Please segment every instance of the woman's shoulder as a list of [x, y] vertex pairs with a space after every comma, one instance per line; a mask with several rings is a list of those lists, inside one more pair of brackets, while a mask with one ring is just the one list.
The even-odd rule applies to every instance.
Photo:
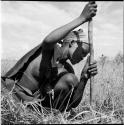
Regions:
[[24, 72], [32, 61], [37, 57], [39, 56], [37, 55], [40, 55], [42, 48], [41, 44], [39, 44], [39, 45], [35, 47], [24, 55], [24, 56], [20, 58], [17, 62], [5, 75], [5, 77], [11, 78], [9, 77], [15, 78], [17, 74], [21, 71], [22, 72]]

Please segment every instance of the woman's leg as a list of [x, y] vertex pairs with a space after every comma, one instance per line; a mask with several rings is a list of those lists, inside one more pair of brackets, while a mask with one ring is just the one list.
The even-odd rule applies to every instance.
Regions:
[[54, 88], [54, 96], [53, 107], [60, 110], [60, 111], [64, 111], [66, 108], [66, 111], [69, 104], [71, 102], [69, 101], [73, 95], [73, 93], [74, 89], [78, 86], [78, 82], [79, 83], [77, 78], [74, 74], [70, 73], [68, 73], [66, 74], [60, 78]]

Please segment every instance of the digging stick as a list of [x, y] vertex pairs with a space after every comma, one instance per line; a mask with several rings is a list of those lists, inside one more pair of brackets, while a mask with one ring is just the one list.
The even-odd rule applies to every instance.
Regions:
[[[93, 41], [93, 20], [91, 19], [88, 23], [88, 37], [90, 48], [90, 57], [89, 64], [91, 64], [93, 62], [94, 58], [94, 54]], [[90, 105], [92, 105], [92, 97], [93, 89], [92, 91], [93, 87], [94, 77], [91, 77], [90, 80]]]

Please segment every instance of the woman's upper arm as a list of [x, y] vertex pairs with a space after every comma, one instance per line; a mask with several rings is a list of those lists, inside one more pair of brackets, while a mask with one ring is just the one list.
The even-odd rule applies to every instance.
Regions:
[[53, 50], [54, 46], [54, 44], [49, 43], [45, 41], [43, 41], [42, 48], [43, 51], [48, 51], [48, 52], [52, 50]]
[[42, 44], [42, 59], [41, 64], [44, 65], [48, 65], [51, 61], [53, 55], [54, 47], [55, 46], [50, 46], [50, 44], [45, 42]]

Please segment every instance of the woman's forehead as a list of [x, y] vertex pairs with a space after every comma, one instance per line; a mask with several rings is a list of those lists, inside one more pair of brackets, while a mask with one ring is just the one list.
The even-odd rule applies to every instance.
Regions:
[[80, 42], [76, 44], [78, 45], [75, 46], [76, 43], [71, 45], [73, 46], [71, 47], [77, 47], [78, 48], [76, 49], [81, 48], [84, 50], [89, 51], [90, 45], [89, 43], [84, 42]]

